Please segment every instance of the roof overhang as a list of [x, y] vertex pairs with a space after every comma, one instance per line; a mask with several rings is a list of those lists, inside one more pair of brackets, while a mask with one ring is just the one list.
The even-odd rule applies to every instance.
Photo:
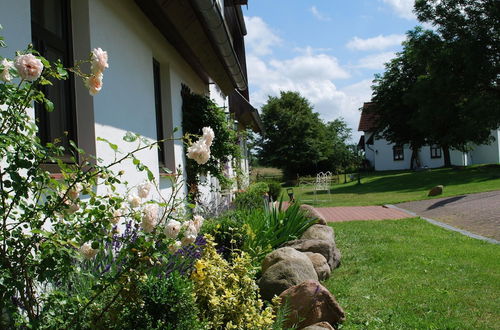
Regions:
[[234, 89], [243, 90], [248, 89], [246, 77], [236, 55], [229, 32], [222, 15], [221, 10], [216, 2], [212, 0], [135, 0], [136, 3], [156, 27], [189, 64], [202, 80], [208, 83], [212, 81], [216, 83], [225, 95], [230, 95]]
[[230, 112], [234, 114], [239, 124], [246, 128], [246, 127], [250, 127], [254, 132], [260, 133], [264, 133], [263, 126], [258, 112], [240, 92], [235, 89], [229, 96], [229, 108]]

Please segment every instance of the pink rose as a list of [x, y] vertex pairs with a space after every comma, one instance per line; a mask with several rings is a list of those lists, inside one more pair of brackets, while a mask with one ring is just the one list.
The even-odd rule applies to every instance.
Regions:
[[104, 51], [100, 48], [95, 48], [92, 50], [91, 61], [91, 70], [94, 75], [99, 73], [103, 73], [104, 69], [109, 67], [108, 62], [108, 56], [106, 51]]
[[3, 70], [0, 73], [0, 80], [5, 81], [3, 82], [8, 82], [12, 80], [12, 77], [9, 71], [10, 70], [14, 67], [13, 62], [10, 61], [4, 58], [0, 64], [3, 66]]
[[43, 65], [41, 61], [31, 54], [23, 54], [25, 55], [20, 55], [16, 57], [14, 65], [18, 72], [21, 78], [28, 81], [34, 81], [39, 78], [43, 70]]
[[86, 87], [90, 90], [89, 91], [90, 95], [94, 96], [95, 95], [101, 90], [103, 83], [102, 78], [103, 80], [103, 76], [102, 73], [98, 73], [90, 76], [85, 82]]
[[201, 139], [191, 145], [187, 150], [187, 157], [194, 160], [199, 164], [204, 164], [209, 160], [210, 156], [210, 149], [203, 139]]

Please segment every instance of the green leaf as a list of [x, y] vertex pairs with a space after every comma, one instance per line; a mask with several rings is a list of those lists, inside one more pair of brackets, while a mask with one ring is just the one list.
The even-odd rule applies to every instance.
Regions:
[[123, 138], [124, 141], [129, 142], [133, 142], [137, 140], [137, 135], [131, 132], [127, 132]]

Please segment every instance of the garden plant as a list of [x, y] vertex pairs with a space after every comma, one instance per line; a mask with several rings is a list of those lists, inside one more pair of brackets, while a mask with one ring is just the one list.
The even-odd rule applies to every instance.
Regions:
[[[264, 306], [258, 293], [249, 255], [240, 254], [231, 261], [222, 263], [211, 236], [204, 238], [200, 233], [204, 220], [200, 215], [193, 215], [183, 194], [182, 174], [171, 176], [172, 186], [171, 194], [165, 198], [160, 192], [154, 175], [137, 156], [138, 151], [156, 147], [157, 143], [128, 132], [123, 139], [135, 146], [131, 152], [122, 152], [117, 144], [98, 138], [99, 143], [106, 143], [115, 156], [111, 164], [87, 155], [72, 141], [67, 149], [58, 140], [45, 144], [40, 141], [32, 110], [33, 104], [43, 105], [47, 111], [57, 111], [39, 88], [72, 75], [81, 77], [93, 96], [102, 89], [104, 72], [108, 65], [107, 53], [99, 48], [93, 50], [88, 60], [78, 62], [74, 68], [64, 68], [60, 62], [50, 63], [32, 48], [17, 53], [13, 61], [0, 58], [0, 328], [71, 329], [105, 328], [168, 329], [242, 328], [262, 328], [276, 326], [274, 309]], [[200, 139], [192, 143], [193, 135], [182, 137], [188, 143], [186, 156], [201, 166], [211, 159], [210, 148], [216, 135], [210, 127], [202, 127]], [[132, 187], [125, 181], [120, 165], [130, 161], [145, 178], [143, 183]], [[58, 178], [48, 172], [43, 165], [56, 164], [61, 174]], [[84, 73], [80, 65], [87, 62], [91, 65], [90, 73]], [[226, 276], [235, 281], [217, 286]], [[247, 308], [240, 314], [233, 309], [239, 306]], [[71, 155], [68, 162], [63, 161], [62, 154]], [[237, 305], [231, 305], [233, 295]]]

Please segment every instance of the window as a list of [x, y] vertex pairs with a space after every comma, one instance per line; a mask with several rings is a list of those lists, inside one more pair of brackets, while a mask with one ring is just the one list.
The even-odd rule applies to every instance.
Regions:
[[[31, 0], [31, 11], [32, 35], [34, 48], [50, 61], [55, 61], [60, 59], [65, 67], [70, 67], [73, 63], [70, 12], [69, 0]], [[74, 81], [71, 74], [69, 79], [63, 81], [55, 80], [52, 86], [43, 86], [42, 92], [54, 103], [54, 111], [49, 113], [38, 103], [35, 108], [36, 116], [39, 128], [39, 135], [42, 143], [52, 142], [58, 138], [63, 146], [67, 148], [70, 140], [77, 141], [75, 103]]]
[[402, 145], [397, 145], [393, 147], [393, 158], [395, 161], [400, 160], [404, 160], [404, 150]]
[[[158, 141], [164, 140], [163, 119], [162, 113], [161, 90], [161, 77], [160, 64], [153, 58], [153, 68], [154, 90], [155, 106], [156, 118], [157, 140]], [[165, 142], [158, 144], [158, 158], [160, 166], [165, 166], [165, 154], [164, 150], [165, 146]]]
[[431, 158], [435, 159], [436, 158], [441, 158], [442, 156], [441, 152], [441, 148], [439, 146], [435, 145], [431, 145], [430, 148]]

